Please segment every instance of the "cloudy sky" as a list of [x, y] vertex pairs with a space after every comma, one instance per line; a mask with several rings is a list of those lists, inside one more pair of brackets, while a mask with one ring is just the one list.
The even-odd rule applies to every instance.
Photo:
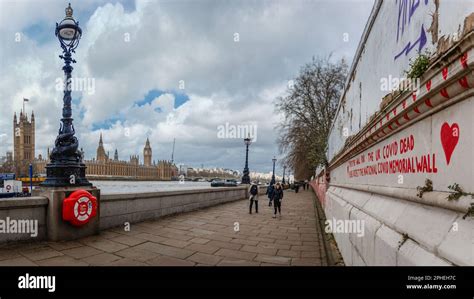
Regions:
[[[82, 28], [83, 36], [74, 56], [78, 63], [74, 65], [73, 78], [80, 78], [89, 84], [73, 92], [73, 113], [76, 132], [88, 160], [95, 156], [100, 132], [104, 134], [105, 149], [112, 155], [117, 147], [121, 160], [128, 160], [130, 155], [139, 153], [141, 158], [145, 140], [149, 136], [155, 160], [170, 160], [173, 141], [176, 137], [175, 162], [198, 167], [223, 167], [242, 170], [245, 156], [242, 138], [219, 138], [218, 134], [226, 124], [257, 126], [256, 140], [251, 146], [249, 163], [253, 171], [267, 172], [271, 170], [271, 157], [279, 154], [276, 142], [277, 134], [275, 127], [282, 117], [274, 112], [275, 99], [287, 92], [288, 81], [296, 76], [301, 66], [311, 60], [312, 56], [325, 56], [332, 53], [334, 59], [345, 58], [351, 61], [373, 4], [372, 0], [319, 1], [313, 0], [246, 0], [236, 1], [214, 0], [159, 1], [145, 0], [128, 1], [72, 0], [74, 16]], [[59, 42], [54, 35], [55, 23], [62, 20], [68, 1], [56, 0], [0, 0], [0, 156], [13, 149], [12, 130], [12, 114], [22, 109], [22, 98], [31, 99], [26, 105], [28, 116], [34, 109], [36, 120], [36, 155], [45, 153], [47, 148], [52, 146], [59, 127], [62, 105], [62, 93], [57, 84], [63, 76]]]

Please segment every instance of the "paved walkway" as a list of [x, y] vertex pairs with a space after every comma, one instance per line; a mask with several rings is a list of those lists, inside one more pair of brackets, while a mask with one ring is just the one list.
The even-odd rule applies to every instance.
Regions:
[[[158, 220], [132, 224], [129, 232], [120, 227], [103, 231], [100, 235], [84, 238], [76, 241], [58, 242], [46, 242], [9, 244], [0, 247], [0, 266], [15, 265], [37, 265], [52, 266], [81, 265], [132, 266], [136, 265], [171, 266], [216, 265], [220, 266], [309, 265], [327, 265], [325, 252], [313, 204], [313, 191], [301, 191], [297, 194], [288, 190], [282, 202], [282, 219], [272, 219], [273, 209], [269, 208], [266, 196], [260, 196], [259, 214], [248, 214], [248, 200], [242, 200], [183, 214], [163, 218]], [[239, 226], [239, 231], [234, 231], [237, 221]]]

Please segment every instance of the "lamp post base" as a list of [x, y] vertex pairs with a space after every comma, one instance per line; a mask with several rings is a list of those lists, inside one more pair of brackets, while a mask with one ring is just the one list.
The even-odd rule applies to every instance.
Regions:
[[[93, 235], [96, 235], [100, 233], [100, 189], [93, 187], [74, 186], [66, 187], [42, 186], [35, 190], [33, 196], [42, 196], [48, 198], [48, 205], [46, 211], [46, 233], [48, 241], [62, 241], [78, 239]], [[63, 219], [63, 203], [64, 199], [70, 196], [73, 192], [79, 190], [85, 190], [89, 192], [98, 199], [96, 217], [91, 218], [88, 223], [80, 227], [74, 226], [67, 222]]]
[[246, 166], [244, 169], [242, 178], [241, 183], [242, 184], [250, 184], [250, 180], [249, 171], [248, 167]]
[[39, 186], [50, 187], [60, 187], [87, 186], [91, 187], [93, 185], [86, 178], [85, 172], [86, 168], [85, 164], [81, 163], [76, 163], [72, 164], [66, 163], [51, 163], [46, 166], [46, 173], [47, 179]]

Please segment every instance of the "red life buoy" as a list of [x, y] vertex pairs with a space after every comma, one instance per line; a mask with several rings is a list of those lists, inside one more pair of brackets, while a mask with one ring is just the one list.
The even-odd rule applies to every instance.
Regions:
[[63, 204], [63, 220], [68, 221], [75, 226], [80, 226], [84, 225], [89, 222], [91, 218], [95, 216], [97, 212], [97, 198], [88, 192], [84, 190], [77, 190], [68, 197], [64, 199]]

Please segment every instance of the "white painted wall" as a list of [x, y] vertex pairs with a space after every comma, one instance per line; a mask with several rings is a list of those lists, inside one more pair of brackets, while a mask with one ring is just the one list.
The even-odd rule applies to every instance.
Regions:
[[[354, 58], [353, 66], [354, 70], [345, 88], [345, 94], [342, 99], [329, 138], [328, 157], [330, 161], [342, 148], [347, 137], [356, 133], [367, 123], [369, 118], [378, 110], [382, 98], [390, 92], [381, 89], [381, 78], [398, 77], [405, 77], [405, 71], [409, 69], [410, 60], [417, 56], [417, 52], [419, 48], [419, 43], [406, 55], [395, 58], [408, 44], [413, 45], [420, 37], [423, 28], [426, 37], [426, 41], [421, 49], [422, 54], [427, 50], [434, 53], [438, 42], [432, 40], [432, 34], [426, 31], [430, 28], [432, 21], [431, 15], [436, 11], [435, 1], [431, 0], [394, 0], [392, 1], [376, 1], [375, 7], [380, 4], [380, 8], [373, 24], [369, 31], [366, 40], [362, 39], [359, 46], [362, 50], [359, 56]], [[463, 28], [464, 18], [474, 11], [474, 2], [467, 0], [441, 1], [439, 5], [438, 30], [438, 39], [442, 36], [460, 36], [460, 32]], [[342, 135], [345, 127], [348, 131], [348, 136]]]
[[[473, 239], [474, 220], [470, 217], [463, 219], [463, 213], [458, 213], [453, 211], [398, 199], [358, 191], [335, 187], [331, 187], [326, 194], [325, 214], [327, 219], [364, 221], [364, 236], [359, 236], [355, 233], [337, 232], [333, 234], [346, 265], [351, 266], [378, 266], [382, 265], [397, 266], [411, 265], [415, 266], [456, 265], [474, 265]], [[405, 233], [409, 238], [404, 238]]]
[[[384, 140], [351, 159], [352, 160], [359, 158], [363, 155], [366, 161], [355, 166], [346, 161], [342, 166], [335, 169], [331, 172], [331, 183], [337, 184], [376, 185], [388, 187], [414, 189], [425, 184], [426, 179], [432, 180], [434, 191], [449, 191], [448, 186], [457, 183], [466, 191], [474, 193], [474, 161], [473, 157], [474, 139], [474, 97], [458, 103], [426, 118]], [[354, 176], [352, 171], [361, 169], [368, 166], [377, 166], [382, 163], [403, 159], [421, 160], [423, 157], [430, 157], [430, 168], [436, 167], [436, 173], [419, 172], [413, 173], [394, 173], [359, 176]], [[460, 138], [452, 154], [448, 165], [440, 138], [440, 131], [444, 122], [451, 124], [458, 124], [460, 131]], [[414, 144], [413, 150], [400, 154], [400, 140], [404, 140], [413, 136]], [[393, 142], [397, 142], [398, 153], [387, 158], [383, 157], [384, 149], [388, 148]], [[381, 159], [372, 161], [368, 161], [369, 152], [374, 154], [377, 150], [381, 150]]]
[[[469, 52], [471, 70], [467, 73], [467, 65], [462, 68], [458, 58], [447, 66], [443, 65], [433, 70], [433, 84], [448, 88], [452, 96], [433, 109], [433, 113], [414, 119], [412, 123], [396, 132], [390, 131], [385, 138], [361, 149], [361, 153], [354, 155], [347, 161], [330, 165], [330, 184], [325, 195], [324, 206], [327, 219], [350, 221], [364, 221], [366, 233], [361, 237], [353, 233], [333, 233], [346, 265], [399, 265], [474, 265], [474, 217], [464, 217], [468, 208], [474, 200], [471, 196], [464, 196], [457, 200], [448, 201], [448, 185], [458, 183], [465, 191], [474, 193], [474, 106], [472, 66], [473, 49], [471, 40], [463, 51]], [[438, 39], [443, 36], [460, 36], [466, 17], [474, 12], [474, 1], [439, 1], [438, 38], [434, 42], [429, 32], [436, 7], [433, 0], [396, 0], [377, 2], [372, 17], [373, 25], [368, 27], [359, 47], [360, 51], [354, 61], [352, 74], [349, 80], [330, 134], [328, 155], [329, 161], [343, 149], [346, 138], [359, 132], [379, 108], [382, 98], [390, 92], [382, 89], [381, 79], [406, 77], [404, 72], [409, 69], [410, 60], [417, 56], [421, 31], [425, 33], [426, 42], [422, 44], [421, 51], [436, 52]], [[421, 159], [430, 156], [431, 170], [436, 162], [436, 171], [426, 172], [422, 171], [398, 173], [379, 173], [353, 176], [350, 171], [359, 169], [396, 159]], [[458, 125], [460, 134], [449, 161], [443, 146], [443, 125]], [[398, 154], [369, 161], [368, 156], [381, 149], [397, 141]], [[429, 192], [421, 198], [417, 197], [417, 187], [424, 186], [426, 178], [433, 182], [434, 192]], [[407, 152], [400, 153], [400, 140], [414, 137], [414, 147]], [[462, 73], [469, 81], [468, 87], [460, 87], [456, 75]], [[397, 56], [409, 44], [416, 44], [412, 50]], [[443, 79], [443, 67], [449, 70], [449, 80]], [[423, 102], [429, 95], [425, 93], [417, 98]], [[349, 161], [365, 156], [355, 164]], [[345, 128], [349, 131], [347, 137], [342, 133]]]

